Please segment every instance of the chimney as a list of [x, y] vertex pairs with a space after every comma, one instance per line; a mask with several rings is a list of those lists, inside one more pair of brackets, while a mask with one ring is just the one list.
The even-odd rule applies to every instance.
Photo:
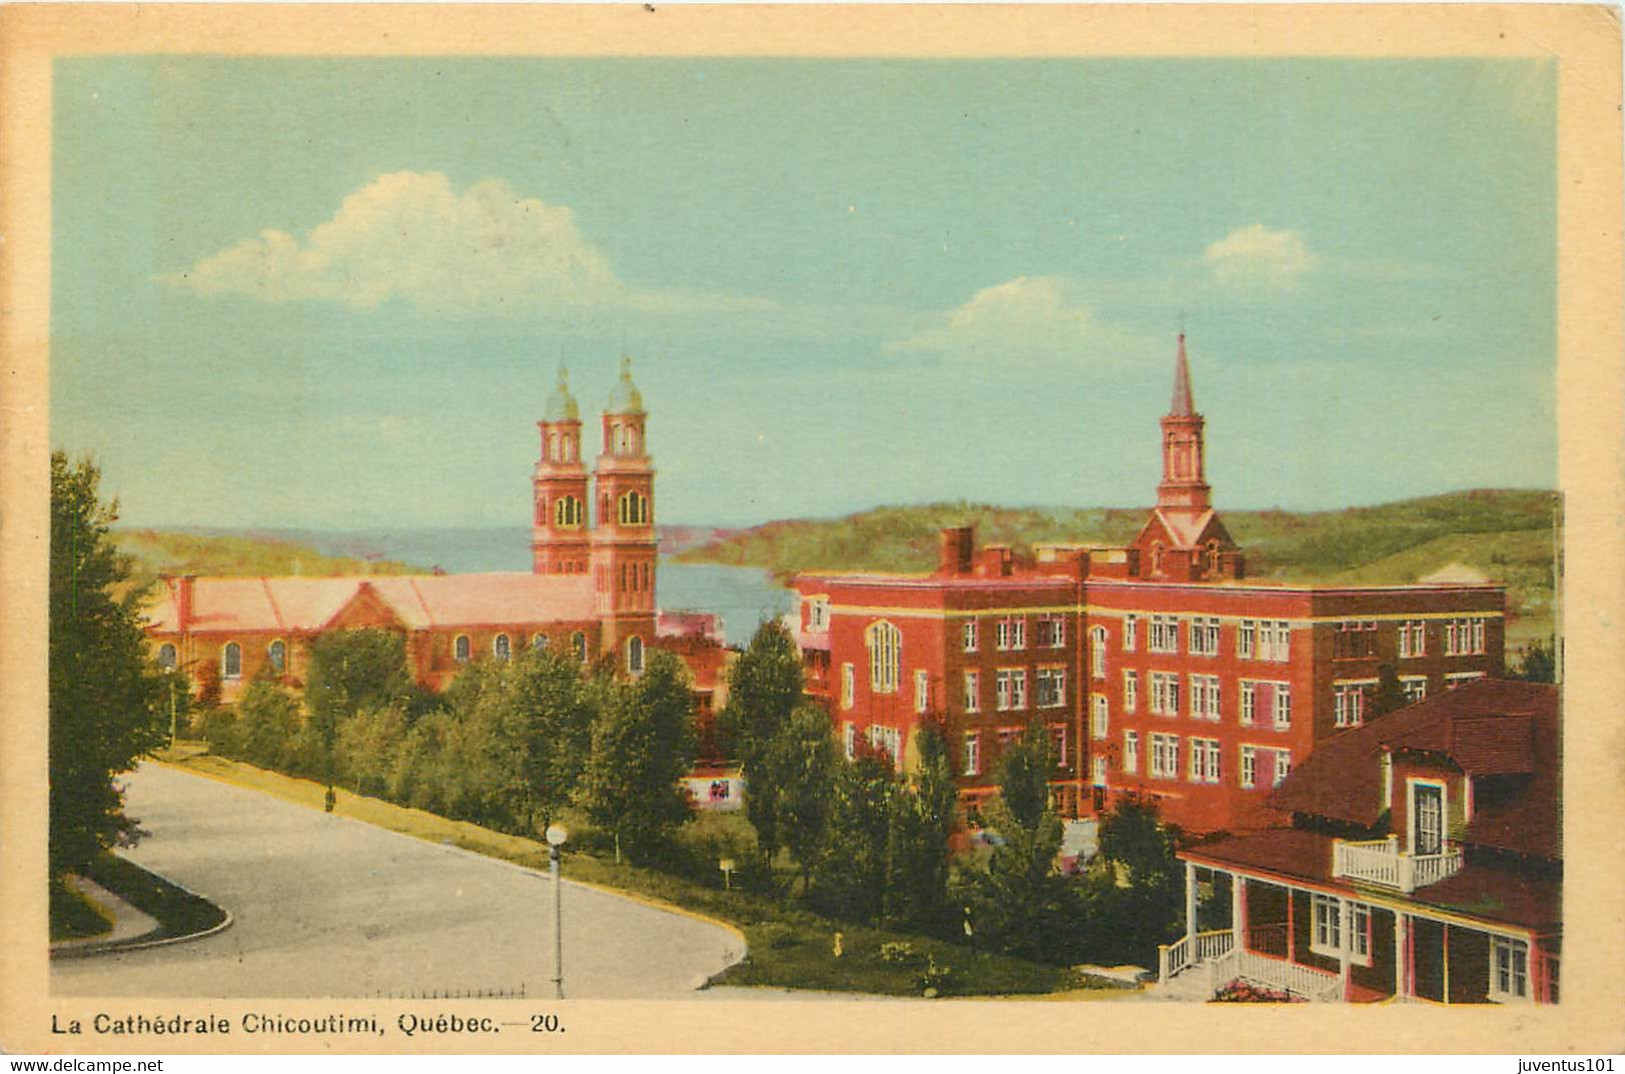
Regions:
[[972, 526], [964, 525], [941, 529], [939, 536], [939, 558], [938, 573], [945, 575], [958, 575], [967, 573], [971, 570], [974, 551], [974, 530]]
[[1012, 574], [1013, 556], [1010, 547], [1002, 545], [988, 545], [981, 550], [979, 574], [985, 577], [1004, 577]]
[[189, 632], [190, 624], [193, 616], [194, 586], [196, 575], [185, 574], [174, 577], [176, 607], [177, 609], [177, 632], [184, 635]]

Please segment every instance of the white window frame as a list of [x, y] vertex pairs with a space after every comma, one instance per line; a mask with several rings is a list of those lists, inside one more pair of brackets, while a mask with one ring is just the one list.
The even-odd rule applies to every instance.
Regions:
[[267, 646], [267, 660], [269, 668], [276, 674], [281, 675], [287, 673], [287, 645], [284, 639], [278, 638], [272, 640]]
[[[222, 679], [226, 681], [237, 681], [242, 678], [243, 668], [242, 645], [234, 640], [230, 640], [221, 647], [220, 663]], [[231, 666], [235, 663], [235, 669]]]
[[1045, 614], [1039, 618], [1039, 625], [1044, 628], [1049, 637], [1043, 647], [1057, 649], [1066, 647], [1066, 620], [1064, 615], [1058, 614]]
[[1407, 851], [1414, 856], [1421, 856], [1421, 815], [1417, 807], [1419, 790], [1423, 788], [1436, 789], [1439, 794], [1438, 841], [1439, 853], [1444, 853], [1449, 847], [1449, 789], [1447, 781], [1417, 777], [1410, 777], [1406, 779]]
[[1397, 656], [1402, 659], [1419, 658], [1425, 656], [1425, 645], [1426, 633], [1424, 620], [1406, 620], [1399, 623]]
[[980, 713], [980, 678], [979, 671], [965, 671], [963, 681], [964, 685], [963, 702], [963, 708], [966, 713]]
[[1151, 736], [1151, 761], [1148, 774], [1155, 779], [1179, 779], [1179, 736], [1167, 733], [1153, 732]]
[[1153, 715], [1175, 717], [1179, 716], [1180, 700], [1180, 678], [1177, 672], [1161, 672], [1153, 671], [1151, 675], [1152, 683], [1152, 696], [1151, 711]]
[[872, 723], [867, 730], [868, 743], [872, 749], [884, 750], [893, 758], [894, 767], [900, 767], [902, 762], [902, 733], [896, 728]]
[[626, 649], [627, 669], [629, 674], [641, 674], [645, 664], [645, 647], [641, 637], [634, 635], [628, 639]]
[[1257, 628], [1257, 621], [1250, 619], [1242, 619], [1238, 626], [1236, 636], [1236, 656], [1241, 659], [1253, 659], [1256, 650]]
[[841, 704], [843, 709], [851, 709], [855, 702], [855, 669], [853, 663], [846, 662], [841, 665]]
[[512, 640], [506, 632], [500, 632], [492, 637], [492, 654], [494, 659], [504, 662], [511, 660], [513, 648]]
[[875, 694], [896, 694], [899, 688], [902, 642], [901, 630], [887, 620], [876, 620], [865, 629], [865, 642], [869, 656], [871, 692]]
[[1137, 711], [1139, 678], [1137, 670], [1133, 669], [1123, 669], [1123, 711], [1130, 713]]
[[1188, 622], [1187, 630], [1188, 640], [1188, 650], [1191, 655], [1202, 656], [1217, 656], [1219, 649], [1220, 629], [1218, 617], [1208, 616], [1194, 616]]
[[1024, 711], [1029, 708], [1028, 693], [1028, 681], [1027, 668], [1014, 669], [1011, 677], [1012, 689], [1012, 711]]
[[1137, 773], [1139, 768], [1139, 733], [1135, 730], [1125, 730], [1122, 759], [1122, 770], [1126, 773]]
[[1189, 708], [1192, 718], [1200, 718], [1215, 722], [1220, 719], [1221, 707], [1220, 680], [1217, 675], [1191, 674], [1189, 678], [1190, 700]]
[[963, 769], [963, 776], [976, 776], [981, 774], [980, 751], [980, 732], [966, 732], [964, 736]]
[[1008, 620], [1010, 631], [1010, 649], [1014, 651], [1024, 650], [1026, 646], [1025, 636], [1026, 616], [1013, 616]]
[[1131, 614], [1123, 618], [1121, 645], [1122, 652], [1136, 652], [1139, 616]]
[[1105, 627], [1096, 625], [1090, 631], [1091, 676], [1096, 679], [1105, 679], [1107, 670], [1106, 659], [1108, 636]]
[[1290, 751], [1277, 748], [1274, 752], [1274, 769], [1272, 786], [1277, 786], [1290, 774], [1291, 766], [1291, 758]]
[[962, 625], [962, 651], [972, 653], [977, 651], [979, 642], [979, 624], [977, 619], [968, 617]]
[[1252, 725], [1256, 723], [1257, 707], [1257, 692], [1258, 682], [1250, 680], [1241, 680], [1239, 685], [1240, 697], [1238, 721], [1242, 725]]
[[1464, 672], [1446, 673], [1445, 678], [1445, 684], [1447, 691], [1468, 682], [1485, 678], [1487, 674], [1483, 671]]
[[1292, 706], [1291, 684], [1282, 682], [1274, 682], [1272, 692], [1272, 726], [1277, 730], [1286, 730], [1291, 728]]
[[922, 714], [926, 712], [929, 706], [929, 677], [927, 671], [917, 668], [914, 673], [914, 705], [916, 714]]
[[1103, 740], [1109, 737], [1109, 701], [1106, 695], [1101, 693], [1091, 694], [1091, 729], [1092, 739]]
[[1409, 676], [1400, 676], [1399, 680], [1407, 701], [1412, 704], [1425, 699], [1427, 695], [1428, 677], [1424, 675], [1411, 675]]
[[1103, 788], [1108, 785], [1107, 757], [1097, 755], [1091, 759], [1091, 782], [1094, 787]]
[[808, 625], [809, 632], [818, 633], [826, 633], [829, 623], [829, 600], [827, 596], [820, 595], [809, 598]]
[[1247, 789], [1255, 788], [1257, 784], [1257, 754], [1258, 748], [1252, 745], [1244, 744], [1240, 746], [1240, 769], [1239, 776], [1240, 786]]
[[854, 723], [846, 720], [843, 724], [843, 745], [845, 758], [849, 761], [854, 760], [856, 753], [856, 727]]
[[[1066, 698], [1066, 669], [1061, 667], [1041, 667], [1036, 670], [1037, 707], [1041, 709], [1061, 708], [1065, 706]], [[1051, 687], [1050, 696], [1046, 701], [1046, 686]]]
[[1525, 940], [1492, 934], [1489, 964], [1488, 997], [1496, 1001], [1521, 1003], [1531, 1001], [1529, 965], [1529, 943]]
[[1154, 653], [1175, 654], [1179, 653], [1179, 618], [1171, 615], [1151, 615], [1148, 642], [1148, 651]]
[[463, 664], [469, 663], [472, 659], [472, 646], [470, 637], [466, 634], [459, 634], [454, 637], [452, 647], [453, 658], [456, 663]]
[[1355, 727], [1362, 725], [1370, 692], [1374, 690], [1377, 684], [1376, 678], [1355, 680], [1335, 680], [1333, 684], [1334, 692], [1334, 726], [1338, 728]]

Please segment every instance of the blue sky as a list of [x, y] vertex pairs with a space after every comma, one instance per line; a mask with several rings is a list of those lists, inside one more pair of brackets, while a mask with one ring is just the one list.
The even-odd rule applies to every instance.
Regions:
[[1331, 508], [1476, 486], [1555, 486], [1555, 68], [1545, 61], [1130, 60], [968, 61], [122, 58], [59, 60], [54, 121], [53, 443], [96, 455], [129, 523], [342, 528], [525, 523], [539, 416], [562, 360], [591, 422], [628, 352], [649, 409], [661, 521], [734, 525], [934, 499], [1132, 507], [1150, 502], [1158, 475], [1157, 417], [1167, 406], [1178, 324], [1187, 326], [1197, 405], [1208, 416], [1209, 476], [1221, 507]]

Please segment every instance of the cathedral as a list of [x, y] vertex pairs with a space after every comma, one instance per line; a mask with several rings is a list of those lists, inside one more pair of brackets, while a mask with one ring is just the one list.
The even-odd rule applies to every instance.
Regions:
[[581, 415], [563, 369], [540, 422], [540, 454], [533, 473], [532, 571], [526, 572], [328, 577], [233, 577], [165, 576], [157, 602], [148, 610], [150, 643], [160, 666], [185, 668], [196, 682], [218, 675], [222, 700], [230, 702], [253, 677], [267, 673], [293, 689], [304, 685], [311, 640], [330, 631], [378, 627], [402, 634], [414, 676], [423, 687], [442, 689], [471, 661], [508, 661], [523, 647], [564, 647], [585, 665], [611, 656], [619, 674], [635, 676], [643, 670], [648, 649], [658, 646], [678, 651], [693, 672], [702, 713], [720, 683], [724, 652], [704, 622], [695, 630], [691, 617], [670, 617], [663, 632], [655, 601], [657, 559], [652, 460], [647, 450], [647, 415], [628, 360], [623, 357], [618, 378], [600, 415], [601, 446], [590, 472], [585, 461]]

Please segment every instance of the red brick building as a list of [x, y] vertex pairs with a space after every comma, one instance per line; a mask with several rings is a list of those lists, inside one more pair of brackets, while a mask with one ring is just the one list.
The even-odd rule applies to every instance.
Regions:
[[[1192, 971], [1209, 990], [1239, 980], [1310, 999], [1427, 1001], [1441, 1004], [1555, 1002], [1558, 997], [1562, 893], [1560, 695], [1554, 686], [1484, 679], [1424, 700], [1328, 740], [1272, 794], [1272, 805], [1293, 817], [1294, 827], [1233, 837], [1180, 852], [1187, 869], [1187, 936], [1161, 950], [1161, 979]], [[1197, 932], [1201, 888], [1228, 904], [1229, 927]]]
[[218, 669], [224, 700], [233, 700], [246, 682], [267, 670], [294, 688], [303, 684], [311, 639], [329, 631], [373, 627], [397, 631], [405, 637], [409, 662], [419, 683], [439, 690], [469, 662], [509, 659], [523, 647], [567, 646], [584, 664], [613, 653], [623, 674], [640, 673], [649, 646], [671, 647], [694, 670], [697, 699], [705, 712], [723, 679], [724, 652], [709, 626], [692, 619], [671, 619], [665, 631], [658, 627], [654, 596], [657, 563], [652, 460], [647, 452], [646, 410], [623, 357], [619, 378], [601, 415], [602, 447], [590, 474], [584, 465], [580, 412], [562, 371], [540, 425], [541, 453], [533, 475], [532, 572], [348, 577], [169, 577], [149, 615], [148, 636], [159, 664], [194, 669], [206, 663]]
[[1267, 793], [1325, 736], [1362, 723], [1383, 664], [1392, 665], [1413, 700], [1503, 670], [1504, 589], [1490, 585], [1452, 584], [1352, 587], [1298, 586], [1246, 581], [1245, 558], [1213, 507], [1205, 475], [1205, 422], [1194, 407], [1184, 337], [1180, 337], [1171, 410], [1163, 419], [1162, 475], [1156, 504], [1133, 543], [1123, 548], [1050, 545], [1019, 561], [1006, 547], [976, 549], [969, 529], [944, 530], [938, 569], [928, 576], [803, 574], [795, 583], [810, 689], [825, 700], [842, 737], [864, 736], [908, 761], [913, 733], [927, 716], [944, 722], [959, 756], [968, 804], [991, 793], [999, 751], [1038, 713], [1050, 724], [1062, 762], [1054, 779], [1059, 802], [1067, 815], [1089, 814], [1123, 793], [1155, 798], [1165, 819], [1198, 832], [1260, 826], [1283, 820], [1266, 806]]

